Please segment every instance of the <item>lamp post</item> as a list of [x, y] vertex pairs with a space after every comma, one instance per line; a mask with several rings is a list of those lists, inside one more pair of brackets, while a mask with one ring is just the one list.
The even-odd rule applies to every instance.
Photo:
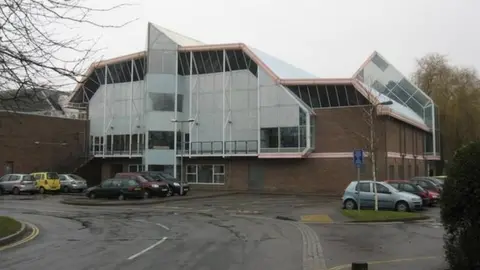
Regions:
[[[183, 123], [191, 123], [195, 121], [196, 120], [191, 118], [187, 120], [183, 120], [173, 119], [170, 121], [173, 123], [180, 123], [181, 141], [181, 147], [180, 164], [181, 168], [180, 172], [180, 195], [183, 195], [183, 184], [184, 180], [183, 173], [183, 158], [185, 150], [185, 134], [183, 131]], [[176, 157], [176, 152], [175, 154], [175, 159]], [[176, 137], [175, 140], [177, 139]]]
[[378, 211], [378, 196], [376, 184], [376, 157], [375, 150], [376, 145], [375, 140], [376, 136], [375, 131], [376, 126], [374, 124], [375, 119], [374, 115], [374, 111], [375, 113], [378, 106], [386, 106], [391, 105], [394, 103], [390, 100], [386, 101], [375, 104], [372, 105], [370, 115], [369, 113], [370, 121], [370, 151], [372, 166], [372, 176], [374, 183], [374, 189], [375, 211]]

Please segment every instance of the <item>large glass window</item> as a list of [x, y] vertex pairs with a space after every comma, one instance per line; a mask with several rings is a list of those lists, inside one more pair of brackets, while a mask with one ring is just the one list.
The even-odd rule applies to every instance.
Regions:
[[[150, 99], [152, 103], [152, 110], [155, 111], [172, 111], [172, 113], [175, 109], [175, 94], [169, 93], [156, 93], [150, 92], [149, 95]], [[182, 113], [183, 109], [183, 95], [179, 94], [177, 96], [177, 111]]]
[[149, 131], [149, 149], [174, 149], [174, 132], [172, 131]]
[[225, 166], [220, 164], [219, 165], [215, 164], [202, 164], [200, 165], [186, 165], [186, 172], [187, 180], [189, 183], [202, 184], [225, 184]]
[[335, 85], [329, 85], [289, 86], [289, 89], [296, 95], [302, 99], [306, 104], [312, 108], [340, 107], [347, 106], [365, 105], [369, 103], [364, 96], [357, 91], [353, 85], [345, 85], [341, 84]]

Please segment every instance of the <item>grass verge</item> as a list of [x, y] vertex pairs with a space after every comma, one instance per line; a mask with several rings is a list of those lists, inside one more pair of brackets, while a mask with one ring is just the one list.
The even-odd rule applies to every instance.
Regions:
[[0, 216], [0, 238], [2, 238], [8, 236], [17, 232], [21, 229], [21, 223], [14, 219], [9, 217], [4, 216]]
[[372, 222], [393, 221], [412, 220], [423, 219], [427, 217], [419, 213], [411, 212], [407, 212], [385, 211], [363, 210], [360, 211], [356, 210], [345, 210], [341, 210], [343, 215], [354, 220], [358, 222]]

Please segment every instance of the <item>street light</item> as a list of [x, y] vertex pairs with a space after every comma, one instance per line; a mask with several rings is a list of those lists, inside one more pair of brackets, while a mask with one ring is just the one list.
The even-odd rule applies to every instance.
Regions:
[[188, 120], [184, 120], [172, 119], [171, 122], [174, 123], [179, 123], [182, 125], [180, 126], [181, 132], [181, 147], [180, 164], [181, 168], [180, 181], [180, 195], [183, 195], [183, 181], [184, 183], [183, 174], [183, 157], [185, 149], [185, 134], [183, 131], [183, 123], [191, 123], [195, 121], [195, 119], [189, 118]]
[[370, 119], [370, 151], [372, 166], [372, 173], [374, 184], [374, 199], [375, 199], [374, 203], [375, 203], [374, 207], [375, 211], [378, 211], [378, 196], [376, 184], [376, 156], [374, 152], [375, 152], [375, 134], [374, 115], [373, 115], [377, 106], [386, 106], [391, 105], [394, 103], [390, 100], [382, 102], [375, 104], [373, 104], [370, 114], [369, 113]]

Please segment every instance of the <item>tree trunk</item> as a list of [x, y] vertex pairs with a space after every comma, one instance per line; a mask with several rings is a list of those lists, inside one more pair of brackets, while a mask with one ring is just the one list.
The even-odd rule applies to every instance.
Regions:
[[375, 122], [374, 116], [375, 108], [376, 107], [372, 106], [372, 110], [370, 115], [371, 119], [370, 124], [371, 122], [370, 129], [370, 154], [372, 170], [372, 179], [374, 183], [374, 206], [375, 211], [378, 211], [378, 197], [376, 183], [376, 143], [375, 138], [376, 140], [375, 131]]

